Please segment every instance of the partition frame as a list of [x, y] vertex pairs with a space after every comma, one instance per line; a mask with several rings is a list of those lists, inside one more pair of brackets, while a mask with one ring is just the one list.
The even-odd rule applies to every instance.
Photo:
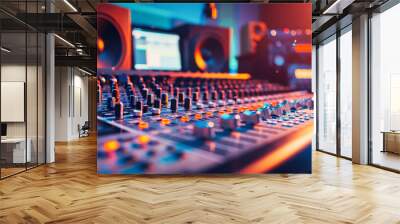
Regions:
[[[352, 23], [351, 23], [341, 28], [336, 30], [336, 32], [319, 41], [316, 45], [316, 105], [316, 109], [315, 113], [316, 121], [316, 151], [322, 152], [330, 155], [335, 156], [346, 159], [351, 161], [352, 158], [342, 155], [341, 150], [341, 119], [340, 114], [341, 110], [340, 106], [341, 102], [340, 85], [341, 78], [340, 53], [340, 38], [344, 33], [349, 32], [348, 30]], [[319, 123], [318, 114], [320, 113], [319, 108], [319, 95], [320, 97], [319, 88], [320, 84], [319, 73], [320, 72], [319, 67], [319, 54], [318, 50], [320, 46], [320, 43], [324, 42], [333, 37], [332, 36], [336, 37], [330, 41], [336, 41], [336, 101], [336, 139], [335, 137], [336, 143], [336, 152], [334, 153], [328, 151], [320, 148], [319, 139]]]
[[[21, 32], [16, 30], [15, 34], [19, 32], [25, 36], [25, 73], [24, 96], [24, 100], [25, 144], [25, 168], [22, 170], [11, 174], [6, 176], [2, 172], [2, 168], [0, 165], [0, 180], [2, 180], [24, 172], [31, 169], [35, 168], [47, 163], [47, 142], [46, 138], [47, 134], [47, 109], [47, 83], [46, 79], [47, 75], [47, 33], [41, 31], [14, 17], [15, 20], [23, 24], [25, 29]], [[36, 68], [36, 129], [36, 136], [34, 136], [36, 139], [36, 160], [32, 166], [28, 167], [28, 157], [27, 153], [28, 141], [27, 143], [28, 135], [28, 124], [27, 101], [27, 93], [28, 71], [28, 30], [32, 33], [36, 33], [36, 47], [35, 51], [36, 55], [36, 64], [34, 64]], [[44, 98], [42, 100], [44, 117], [39, 118], [39, 65], [40, 67], [39, 58], [40, 53], [43, 61], [41, 73], [42, 73], [42, 80], [43, 90], [42, 95]], [[43, 122], [43, 141], [42, 150], [43, 154], [42, 156], [43, 162], [39, 162], [39, 119]], [[0, 53], [0, 83], [2, 80], [2, 53]], [[6, 31], [1, 30], [2, 25], [0, 22], [0, 46], [2, 46], [2, 33], [10, 33]], [[41, 40], [43, 48], [39, 54], [39, 39], [40, 34], [43, 34]], [[28, 1], [26, 0], [21, 2], [25, 4], [25, 20], [27, 17], [27, 5]], [[36, 0], [36, 11], [39, 12], [38, 3], [39, 5], [39, 0]], [[0, 143], [0, 159], [1, 157], [2, 147]], [[1, 91], [0, 92], [0, 104], [1, 102]], [[0, 116], [0, 123], [2, 123], [1, 120], [1, 113]], [[4, 13], [4, 9], [0, 8]], [[0, 109], [1, 111], [1, 104]], [[46, 9], [47, 12], [47, 6]], [[1, 84], [0, 89], [1, 90]]]

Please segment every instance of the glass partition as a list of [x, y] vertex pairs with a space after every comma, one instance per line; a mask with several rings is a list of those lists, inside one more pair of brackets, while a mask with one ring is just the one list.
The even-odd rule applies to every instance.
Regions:
[[342, 32], [340, 39], [340, 94], [340, 155], [349, 158], [353, 157], [352, 156], [352, 37], [351, 26]]
[[399, 98], [400, 94], [400, 66], [398, 54], [400, 51], [400, 45], [398, 44], [400, 37], [400, 32], [397, 27], [400, 20], [400, 3], [384, 12], [373, 16], [371, 20], [371, 42], [371, 58], [372, 62], [371, 81], [371, 114], [371, 131], [372, 151], [371, 158], [373, 164], [400, 171], [400, 102]]
[[31, 162], [31, 153], [30, 146], [31, 142], [27, 142], [26, 96], [27, 85], [27, 68], [26, 63], [27, 59], [26, 36], [26, 32], [3, 32], [1, 35], [2, 56], [1, 57], [1, 122], [2, 129], [1, 150], [2, 168], [1, 173], [3, 177], [11, 175], [25, 170], [27, 162]]
[[[0, 11], [0, 45], [1, 49], [0, 66], [0, 97], [0, 109], [1, 133], [0, 156], [0, 178], [4, 178], [11, 175], [21, 172], [45, 162], [45, 71], [44, 67], [45, 63], [45, 35], [34, 28], [17, 19], [11, 14], [6, 14]], [[43, 1], [1, 1], [0, 6], [15, 10], [19, 17], [25, 15], [24, 12], [34, 13], [42, 11]]]
[[318, 46], [318, 52], [318, 101], [318, 136], [317, 143], [318, 141], [317, 149], [331, 153], [336, 153], [336, 144], [337, 140], [336, 135], [337, 131], [336, 126], [336, 99], [337, 95], [336, 86], [336, 79], [337, 75], [336, 66], [336, 37], [334, 36]]

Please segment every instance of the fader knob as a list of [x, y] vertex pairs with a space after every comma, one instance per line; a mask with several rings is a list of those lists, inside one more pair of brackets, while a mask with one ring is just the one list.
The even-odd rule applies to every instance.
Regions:
[[136, 102], [137, 100], [135, 95], [130, 95], [129, 97], [129, 101], [132, 107], [135, 107], [136, 106]]
[[135, 109], [142, 112], [143, 110], [143, 105], [142, 100], [141, 102], [140, 100], [136, 102]]
[[191, 98], [187, 97], [186, 97], [184, 101], [184, 109], [187, 111], [191, 110], [192, 105]]
[[150, 107], [152, 107], [154, 102], [154, 98], [153, 94], [149, 93], [147, 96], [147, 105]]
[[259, 111], [255, 111], [245, 110], [242, 115], [242, 119], [245, 123], [247, 125], [254, 125], [259, 123], [260, 119], [260, 113]]
[[179, 104], [185, 103], [184, 102], [184, 93], [183, 92], [179, 92], [178, 95], [178, 100]]
[[220, 124], [221, 128], [225, 129], [226, 130], [235, 130], [239, 125], [240, 120], [240, 116], [236, 114], [224, 114], [220, 116]]
[[163, 106], [167, 107], [168, 105], [168, 94], [166, 93], [162, 93], [161, 96], [161, 101]]
[[161, 99], [156, 99], [154, 100], [154, 104], [153, 108], [160, 109], [161, 109]]
[[171, 100], [171, 105], [170, 106], [171, 112], [176, 113], [178, 109], [178, 103], [176, 99], [174, 98], [172, 99]]
[[142, 91], [142, 96], [143, 98], [147, 97], [148, 91], [148, 89], [147, 88], [143, 88]]
[[211, 99], [215, 101], [216, 99], [217, 101], [218, 93], [215, 89], [214, 91], [212, 91], [211, 95]]
[[190, 87], [189, 86], [186, 90], [186, 96], [189, 97], [192, 95], [192, 88]]
[[124, 110], [124, 106], [122, 102], [117, 102], [115, 105], [115, 116], [116, 120], [122, 120], [123, 118]]
[[199, 100], [199, 92], [195, 91], [197, 92], [193, 92], [192, 97], [193, 101], [196, 102]]
[[155, 92], [156, 98], [161, 98], [161, 94], [162, 90], [160, 87], [156, 89]]
[[269, 103], [265, 103], [262, 108], [259, 109], [260, 113], [261, 113], [261, 117], [265, 120], [270, 119], [271, 117], [271, 105]]
[[202, 96], [203, 101], [207, 101], [206, 102], [209, 100], [209, 96], [208, 91], [204, 91], [203, 94], [203, 98]]
[[210, 121], [200, 120], [202, 121], [198, 121], [194, 124], [193, 133], [196, 137], [206, 139], [210, 139], [215, 137], [215, 134], [214, 123]]
[[177, 98], [180, 91], [181, 90], [177, 87], [175, 88], [174, 89], [174, 93], [173, 94], [174, 98]]

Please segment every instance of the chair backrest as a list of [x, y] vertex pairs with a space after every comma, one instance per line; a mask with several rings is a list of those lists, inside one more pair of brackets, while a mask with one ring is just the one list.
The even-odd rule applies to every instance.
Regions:
[[89, 129], [90, 128], [90, 124], [89, 121], [85, 121], [84, 126], [83, 124], [82, 128], [86, 128]]

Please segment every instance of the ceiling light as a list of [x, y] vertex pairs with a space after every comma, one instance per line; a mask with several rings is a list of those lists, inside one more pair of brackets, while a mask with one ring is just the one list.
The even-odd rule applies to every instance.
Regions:
[[10, 53], [12, 51], [6, 48], [2, 47], [0, 48], [2, 52], [3, 51], [7, 53]]
[[327, 8], [322, 14], [326, 15], [329, 14], [342, 14], [344, 9], [346, 8], [354, 2], [356, 0], [337, 0]]
[[70, 42], [60, 36], [56, 34], [53, 35], [58, 38], [60, 40], [69, 46], [73, 48], [75, 48], [75, 45], [74, 45]]
[[65, 4], [67, 4], [74, 12], [78, 12], [78, 10], [67, 0], [63, 0]]
[[78, 67], [78, 71], [79, 70], [84, 73], [90, 76], [93, 74], [85, 70]]

